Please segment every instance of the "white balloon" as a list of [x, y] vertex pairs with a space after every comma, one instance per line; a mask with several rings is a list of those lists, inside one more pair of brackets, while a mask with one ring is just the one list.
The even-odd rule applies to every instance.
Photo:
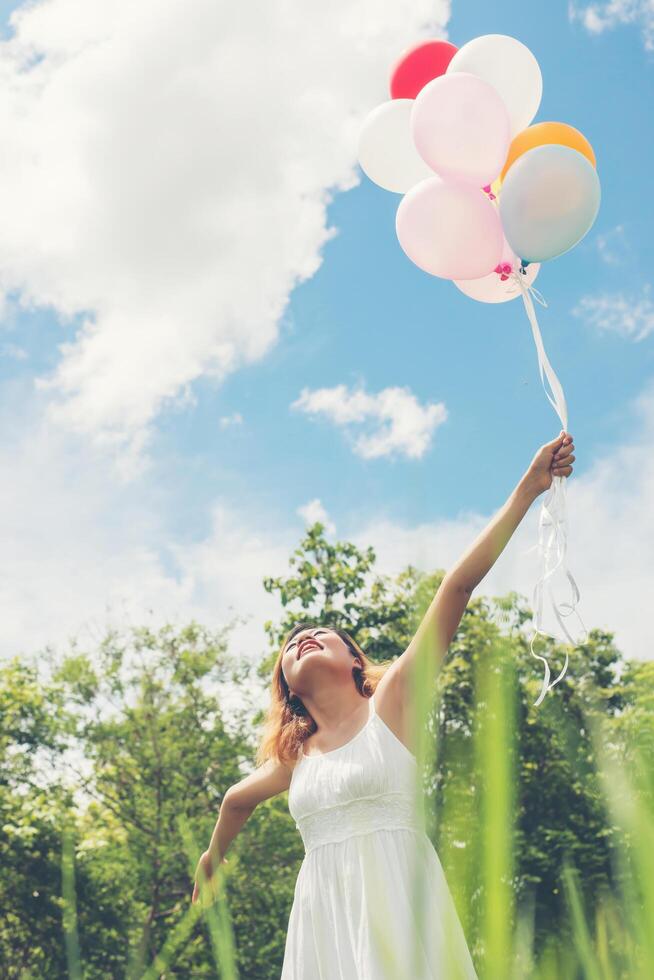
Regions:
[[387, 190], [398, 193], [405, 193], [421, 180], [434, 176], [434, 172], [420, 156], [414, 144], [411, 132], [410, 120], [414, 99], [394, 99], [381, 104], [369, 113], [360, 132], [358, 158], [360, 166], [372, 181]]
[[537, 60], [529, 48], [517, 39], [507, 35], [489, 34], [472, 39], [458, 50], [448, 65], [447, 73], [464, 71], [474, 74], [494, 86], [506, 105], [511, 123], [511, 139], [530, 124], [537, 112], [542, 98], [542, 74]]

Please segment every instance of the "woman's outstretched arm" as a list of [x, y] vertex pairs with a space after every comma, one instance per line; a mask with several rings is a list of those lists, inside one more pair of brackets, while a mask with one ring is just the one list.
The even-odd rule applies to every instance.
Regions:
[[553, 475], [569, 475], [572, 471], [571, 463], [574, 459], [572, 435], [561, 435], [539, 449], [529, 467], [504, 504], [477, 538], [448, 574], [470, 595], [492, 567], [536, 498], [551, 486]]
[[228, 848], [258, 804], [287, 790], [290, 784], [291, 770], [285, 764], [269, 759], [259, 767], [227, 790], [220, 806], [219, 815], [208, 848], [200, 857], [196, 871], [192, 902], [196, 902], [200, 893], [200, 878], [203, 874], [209, 885], [218, 865], [226, 860], [225, 855]]
[[562, 432], [557, 438], [539, 448], [527, 470], [504, 504], [465, 553], [446, 574], [417, 631], [408, 647], [387, 672], [389, 686], [392, 681], [392, 674], [396, 674], [406, 679], [419, 650], [426, 641], [439, 662], [444, 656], [460, 622], [472, 592], [494, 564], [535, 499], [550, 487], [554, 476], [570, 476], [572, 469], [574, 443], [570, 435]]

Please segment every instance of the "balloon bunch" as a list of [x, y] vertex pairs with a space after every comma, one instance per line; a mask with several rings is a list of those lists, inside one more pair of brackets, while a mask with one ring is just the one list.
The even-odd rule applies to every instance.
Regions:
[[[545, 352], [532, 300], [547, 305], [533, 285], [542, 263], [572, 249], [591, 230], [600, 206], [600, 187], [592, 145], [576, 128], [561, 122], [532, 123], [542, 98], [542, 76], [536, 57], [523, 43], [510, 36], [494, 34], [475, 38], [459, 48], [440, 38], [421, 42], [404, 52], [390, 71], [390, 99], [374, 109], [364, 121], [359, 140], [359, 164], [370, 179], [383, 188], [403, 195], [396, 213], [396, 233], [402, 249], [415, 265], [432, 275], [453, 281], [458, 290], [479, 302], [500, 303], [522, 296], [537, 350], [541, 381], [565, 431], [568, 427], [567, 408], [562, 388]], [[546, 665], [542, 689], [536, 705], [565, 674], [569, 660], [552, 683], [548, 661], [533, 651], [535, 635], [555, 636], [542, 629], [543, 599], [546, 592], [557, 620], [569, 643], [576, 644], [562, 619], [574, 612], [580, 593], [566, 565], [565, 478], [556, 476], [540, 511], [538, 548], [541, 574], [534, 590], [535, 629], [530, 651]], [[572, 603], [557, 602], [552, 592], [553, 576], [560, 569], [572, 588]], [[553, 396], [544, 387], [546, 377]]]
[[577, 129], [564, 123], [546, 122], [531, 125], [542, 97], [542, 78], [538, 62], [530, 50], [517, 39], [503, 35], [486, 35], [472, 40], [459, 49], [445, 40], [420, 42], [402, 55], [391, 71], [390, 98], [367, 116], [359, 138], [359, 163], [368, 177], [381, 187], [404, 195], [397, 212], [396, 227], [399, 242], [410, 259], [427, 273], [453, 281], [467, 295], [484, 302], [504, 302], [522, 293], [511, 274], [520, 271], [527, 285], [534, 281], [541, 263], [573, 248], [590, 230], [599, 209], [600, 188], [592, 146]]

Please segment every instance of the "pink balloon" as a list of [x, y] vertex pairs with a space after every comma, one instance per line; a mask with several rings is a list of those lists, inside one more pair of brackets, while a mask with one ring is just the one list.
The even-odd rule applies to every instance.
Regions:
[[511, 129], [510, 118], [504, 102], [494, 87], [477, 76], [464, 72], [455, 72], [433, 79], [419, 93], [412, 108], [411, 121], [412, 135], [419, 154], [436, 173], [445, 178], [454, 178], [480, 187], [491, 184], [502, 170], [508, 153]]
[[495, 207], [480, 190], [455, 181], [446, 181], [437, 176], [427, 178], [414, 186], [401, 200], [396, 217], [396, 232], [401, 246], [409, 258], [425, 272], [447, 279], [475, 279], [490, 273], [500, 261], [504, 239], [500, 219]]

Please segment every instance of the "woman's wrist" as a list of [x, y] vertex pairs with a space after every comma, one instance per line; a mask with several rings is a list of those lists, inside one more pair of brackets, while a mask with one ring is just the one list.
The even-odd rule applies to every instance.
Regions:
[[514, 491], [515, 496], [529, 505], [542, 493], [542, 488], [536, 487], [535, 483], [530, 479], [528, 474], [525, 474], [518, 483]]

